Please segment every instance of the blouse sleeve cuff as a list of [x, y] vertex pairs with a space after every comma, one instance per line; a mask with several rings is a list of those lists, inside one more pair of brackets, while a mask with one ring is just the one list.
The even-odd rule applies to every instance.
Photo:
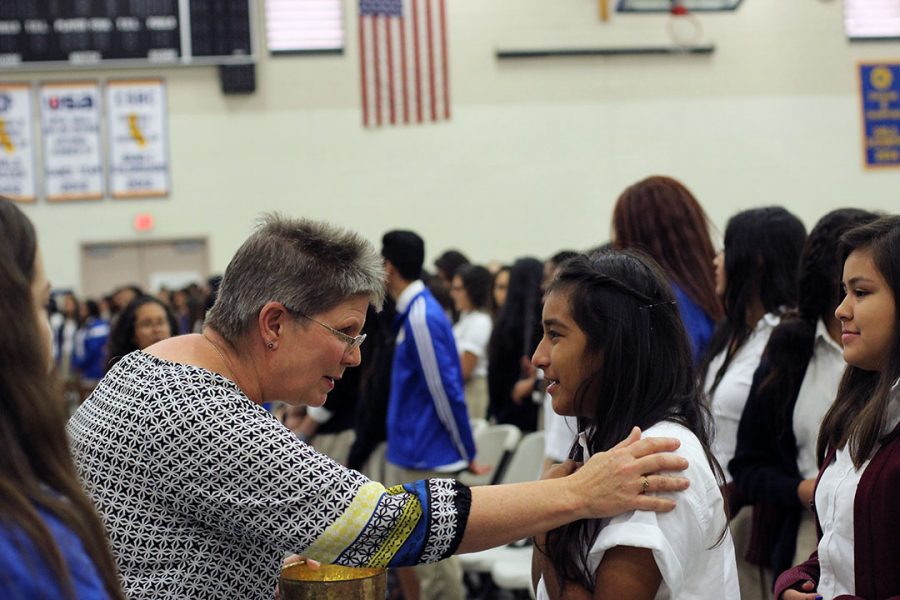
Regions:
[[798, 588], [803, 582], [811, 580], [815, 582], [816, 578], [807, 573], [802, 567], [794, 567], [794, 568], [784, 572], [777, 579], [774, 590], [774, 598], [780, 598], [785, 591]]
[[453, 479], [452, 484], [456, 492], [455, 501], [457, 516], [457, 524], [454, 535], [445, 551], [441, 556], [441, 560], [445, 559], [455, 554], [462, 540], [470, 513], [472, 497], [470, 488]]

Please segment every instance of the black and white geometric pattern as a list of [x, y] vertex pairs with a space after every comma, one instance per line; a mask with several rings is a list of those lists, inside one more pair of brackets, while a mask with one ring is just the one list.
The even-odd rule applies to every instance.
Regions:
[[452, 555], [458, 545], [458, 541], [462, 536], [462, 531], [459, 531], [459, 514], [464, 511], [468, 515], [468, 502], [462, 512], [457, 502], [458, 490], [458, 483], [453, 480], [440, 479], [432, 481], [430, 497], [429, 524], [429, 536], [422, 562], [430, 563], [439, 561]]
[[[322, 537], [328, 527], [341, 518], [368, 480], [359, 473], [347, 469], [303, 443], [261, 407], [251, 402], [231, 381], [202, 368], [168, 362], [138, 351], [121, 360], [70, 420], [67, 429], [79, 474], [106, 526], [127, 597], [133, 599], [271, 599], [284, 552], [302, 552]], [[471, 498], [469, 490], [450, 480], [429, 480], [429, 534], [417, 562], [434, 561], [455, 550], [465, 528]], [[339, 561], [360, 564], [377, 551], [380, 542], [391, 533], [396, 517], [412, 496], [407, 493], [395, 495], [384, 493], [357, 539], [342, 552]]]

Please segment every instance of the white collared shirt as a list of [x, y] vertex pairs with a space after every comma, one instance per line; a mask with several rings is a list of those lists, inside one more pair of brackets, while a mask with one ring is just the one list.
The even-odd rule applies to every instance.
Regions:
[[841, 346], [832, 339], [824, 323], [820, 319], [817, 326], [813, 355], [810, 360], [799, 391], [793, 414], [793, 430], [797, 445], [797, 463], [800, 476], [804, 479], [811, 479], [817, 476], [819, 469], [816, 457], [816, 449], [819, 430], [825, 414], [834, 402], [839, 384], [846, 366]]
[[[727, 464], [735, 455], [738, 428], [743, 411], [748, 398], [755, 371], [759, 365], [762, 354], [773, 330], [780, 323], [780, 316], [774, 313], [768, 313], [759, 320], [750, 336], [738, 350], [710, 400], [715, 429], [715, 435], [712, 450], [717, 460], [725, 473], [726, 483], [732, 480]], [[712, 361], [707, 372], [704, 388], [708, 395], [718, 371], [724, 362], [727, 350], [723, 350]]]
[[[818, 559], [821, 573], [816, 593], [825, 598], [833, 598], [842, 594], [855, 595], [854, 526], [854, 508], [856, 492], [861, 478], [870, 461], [866, 460], [858, 471], [854, 466], [847, 446], [837, 451], [834, 462], [826, 468], [817, 486], [815, 496], [817, 514], [823, 535], [818, 545]], [[888, 433], [900, 423], [900, 390], [895, 382], [883, 432]], [[884, 524], [891, 527], [896, 524]]]
[[[602, 521], [602, 528], [589, 551], [587, 565], [594, 577], [606, 551], [618, 545], [650, 549], [663, 579], [655, 596], [656, 600], [688, 600], [740, 598], [733, 542], [728, 530], [723, 500], [716, 477], [709, 465], [702, 444], [691, 431], [679, 424], [663, 421], [643, 431], [642, 437], [671, 437], [681, 441], [681, 446], [674, 452], [688, 460], [688, 469], [678, 474], [690, 480], [690, 487], [684, 492], [660, 493], [656, 495], [676, 500], [676, 509], [667, 513], [632, 511]], [[549, 597], [545, 583], [541, 577], [536, 593], [537, 600], [545, 600]], [[723, 531], [725, 538], [718, 543]]]
[[486, 377], [488, 368], [487, 350], [493, 327], [493, 322], [489, 314], [483, 311], [467, 311], [460, 314], [459, 320], [453, 327], [453, 332], [458, 351], [461, 357], [464, 352], [469, 352], [478, 359], [475, 368], [472, 373], [472, 377]]

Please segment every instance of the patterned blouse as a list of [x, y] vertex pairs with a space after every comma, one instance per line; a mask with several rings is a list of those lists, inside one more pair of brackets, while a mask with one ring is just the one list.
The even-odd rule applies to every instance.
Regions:
[[300, 441], [264, 409], [250, 401], [231, 381], [199, 367], [170, 362], [137, 351], [120, 360], [73, 416], [67, 428], [79, 475], [105, 524], [127, 596], [132, 599], [230, 598], [271, 600], [284, 553], [297, 552], [321, 561], [351, 566], [401, 566], [436, 561], [452, 555], [462, 538], [472, 497], [467, 487], [448, 479], [423, 480], [388, 489], [339, 464]]

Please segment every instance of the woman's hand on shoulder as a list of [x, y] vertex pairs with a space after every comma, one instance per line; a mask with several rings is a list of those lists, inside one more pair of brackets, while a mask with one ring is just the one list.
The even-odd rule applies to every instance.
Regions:
[[633, 510], [647, 510], [666, 513], [676, 507], [673, 500], [650, 495], [654, 492], [668, 492], [685, 490], [690, 484], [686, 478], [669, 475], [655, 475], [663, 471], [681, 471], [687, 468], [689, 462], [685, 458], [669, 453], [680, 447], [680, 441], [670, 438], [640, 438], [640, 431], [636, 426], [627, 438], [609, 451], [596, 454], [572, 475], [577, 499], [583, 508], [584, 518], [600, 518], [609, 517]]

